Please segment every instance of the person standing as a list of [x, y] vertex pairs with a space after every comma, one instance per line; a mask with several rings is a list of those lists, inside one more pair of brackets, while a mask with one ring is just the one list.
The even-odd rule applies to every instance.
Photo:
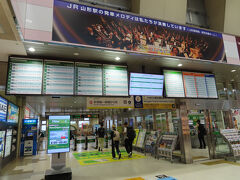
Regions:
[[132, 157], [132, 144], [136, 135], [135, 131], [134, 131], [133, 127], [128, 127], [128, 123], [126, 121], [124, 124], [124, 130], [123, 135], [124, 133], [125, 147], [128, 154], [128, 157]]
[[116, 149], [119, 159], [121, 159], [121, 153], [119, 149], [120, 134], [116, 129], [115, 124], [114, 126], [113, 124], [111, 133], [112, 147], [112, 158], [115, 159], [116, 159], [115, 150]]
[[197, 121], [198, 135], [200, 145], [200, 149], [204, 148], [205, 150], [206, 146], [205, 142], [204, 137], [206, 134], [206, 130], [203, 124], [200, 123], [200, 120]]
[[105, 130], [103, 126], [103, 124], [102, 122], [100, 126], [102, 127], [99, 128], [97, 133], [98, 137], [98, 144], [99, 148], [98, 146], [98, 151], [103, 151], [104, 146], [104, 142]]

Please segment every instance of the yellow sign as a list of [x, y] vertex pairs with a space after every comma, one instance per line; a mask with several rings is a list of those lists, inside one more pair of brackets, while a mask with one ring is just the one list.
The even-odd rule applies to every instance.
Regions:
[[175, 99], [164, 99], [160, 97], [156, 96], [143, 96], [143, 109], [176, 109]]

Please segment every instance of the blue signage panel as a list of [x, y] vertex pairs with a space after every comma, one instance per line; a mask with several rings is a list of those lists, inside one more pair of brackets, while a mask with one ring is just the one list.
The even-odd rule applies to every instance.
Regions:
[[0, 98], [0, 121], [6, 121], [7, 113], [7, 100], [1, 97]]

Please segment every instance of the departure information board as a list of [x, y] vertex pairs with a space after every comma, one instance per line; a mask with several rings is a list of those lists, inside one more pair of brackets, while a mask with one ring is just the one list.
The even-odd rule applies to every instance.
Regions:
[[163, 86], [164, 76], [162, 75], [147, 74], [135, 73], [131, 73], [130, 76], [130, 95], [134, 95], [151, 96], [162, 96], [163, 94]]
[[10, 59], [9, 66], [8, 75], [7, 90], [7, 94], [41, 94], [42, 84], [42, 73], [43, 67], [42, 60], [21, 59]]
[[195, 74], [196, 86], [197, 90], [198, 98], [208, 98], [208, 95], [206, 83], [205, 74], [199, 73], [195, 73], [194, 76]]
[[69, 62], [51, 61], [45, 61], [44, 70], [43, 93], [46, 94], [50, 94], [69, 95], [73, 95], [74, 91], [73, 92], [74, 86], [74, 64], [73, 62]]
[[182, 75], [183, 73], [184, 87], [186, 97], [195, 98], [197, 98], [197, 91], [195, 77], [194, 73], [188, 72], [183, 72]]
[[208, 96], [210, 98], [218, 98], [218, 95], [216, 85], [215, 76], [212, 74], [207, 74], [205, 75], [207, 88]]
[[83, 64], [77, 63], [76, 66], [76, 95], [97, 95], [102, 96], [103, 94], [103, 90], [102, 75], [102, 67], [101, 65], [89, 64]]
[[169, 97], [185, 97], [183, 82], [182, 76], [182, 72], [178, 71], [166, 70], [164, 70], [165, 84], [166, 92], [166, 96]]
[[103, 94], [107, 96], [128, 96], [128, 76], [127, 67], [120, 66], [116, 66], [106, 65], [103, 68], [103, 90], [104, 90]]

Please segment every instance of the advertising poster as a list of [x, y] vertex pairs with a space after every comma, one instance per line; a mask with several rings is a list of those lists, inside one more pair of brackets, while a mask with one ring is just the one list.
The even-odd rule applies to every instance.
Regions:
[[5, 98], [0, 97], [0, 121], [6, 121], [7, 111], [7, 100], [3, 99]]
[[5, 140], [5, 131], [0, 131], [0, 158], [2, 158], [4, 154], [4, 150]]
[[138, 137], [136, 145], [137, 147], [142, 148], [144, 144], [146, 132], [146, 130], [142, 130], [141, 132], [140, 130]]
[[55, 0], [54, 3], [52, 41], [78, 44], [86, 46], [92, 46], [106, 48], [117, 49], [126, 51], [165, 55], [182, 57], [187, 58], [200, 59], [223, 62], [225, 59], [225, 55], [222, 34], [219, 33], [171, 23], [130, 14], [108, 10], [98, 8], [94, 7]]
[[11, 103], [9, 103], [8, 106], [8, 111], [7, 122], [14, 123], [18, 123], [18, 120], [19, 108], [15, 105]]
[[24, 112], [24, 119], [26, 119], [30, 118], [30, 109], [27, 107], [25, 107]]
[[227, 63], [230, 64], [235, 64], [239, 65], [240, 64], [239, 55], [237, 44], [235, 36], [223, 34], [222, 37], [223, 35], [224, 44], [224, 48], [226, 53]]
[[6, 139], [5, 148], [4, 157], [8, 157], [9, 156], [11, 152], [12, 138], [12, 129], [7, 129]]
[[48, 137], [48, 153], [58, 153], [69, 152], [70, 150], [70, 116], [49, 116], [49, 120]]

